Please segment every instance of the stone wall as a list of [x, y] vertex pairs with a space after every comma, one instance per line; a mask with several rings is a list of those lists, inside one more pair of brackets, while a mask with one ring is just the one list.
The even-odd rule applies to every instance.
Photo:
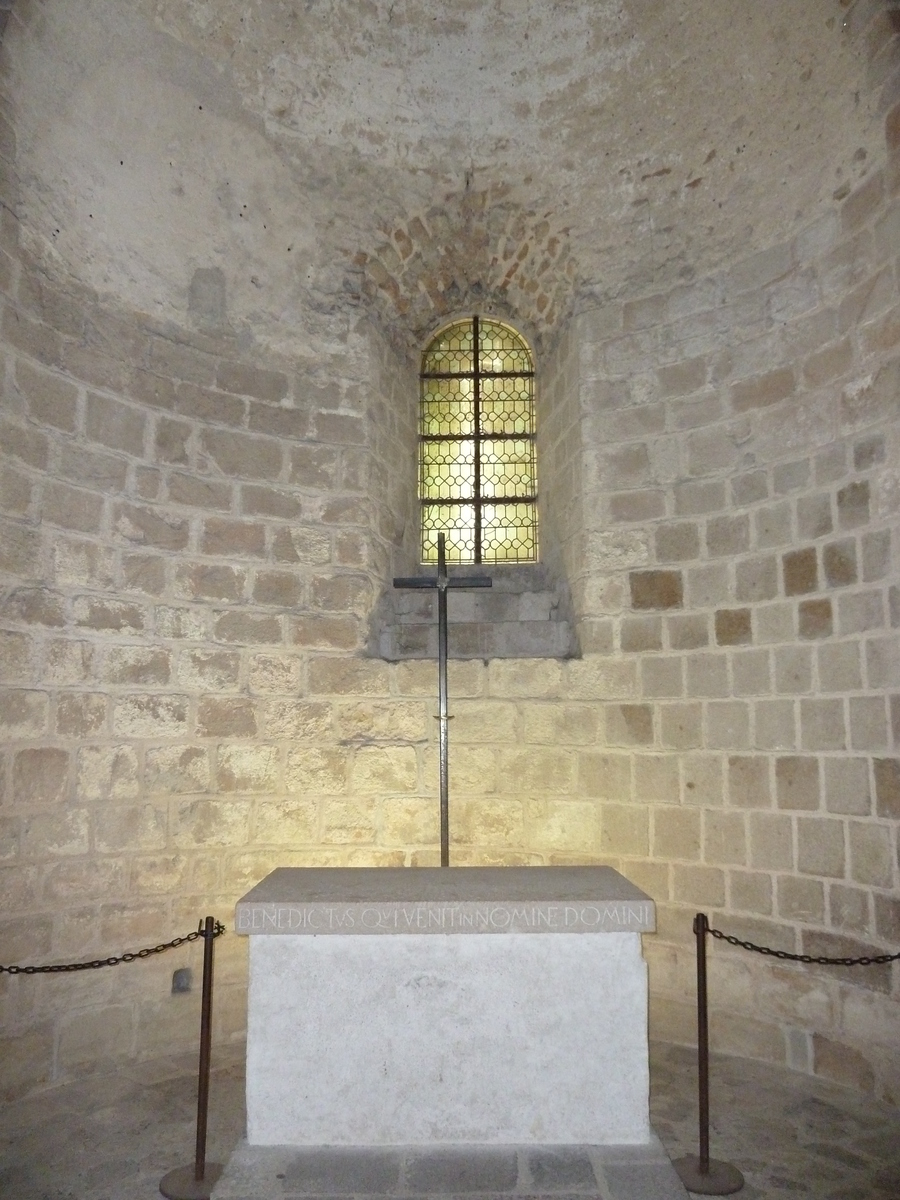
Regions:
[[[888, 118], [889, 166], [798, 237], [690, 286], [580, 315], [574, 323], [583, 361], [586, 538], [592, 554], [580, 595], [583, 617], [606, 628], [620, 706], [606, 709], [605, 743], [632, 748], [610, 760], [623, 779], [600, 808], [604, 850], [621, 857], [624, 873], [643, 875], [664, 904], [664, 936], [648, 946], [654, 973], [657, 1028], [669, 1037], [689, 1038], [691, 954], [666, 943], [688, 937], [687, 906], [719, 911], [725, 930], [773, 947], [815, 955], [850, 956], [895, 951], [899, 935], [897, 826], [900, 773], [900, 545], [896, 539], [900, 512], [900, 310], [897, 287], [899, 224], [896, 111]], [[896, 1092], [897, 976], [886, 966], [847, 973], [772, 967], [714, 946], [714, 1028], [723, 1042], [748, 1053], [779, 1056], [786, 1036], [788, 1060], [827, 1075]]]
[[[539, 365], [540, 468], [547, 560], [570, 584], [582, 658], [451, 663], [453, 852], [456, 864], [611, 862], [659, 903], [660, 934], [648, 939], [655, 1035], [689, 1041], [693, 1036], [691, 918], [700, 907], [729, 932], [812, 955], [897, 949], [897, 823], [900, 818], [900, 544], [900, 302], [900, 109], [887, 115], [887, 147], [862, 184], [790, 240], [671, 290], [598, 303], [592, 286]], [[187, 932], [208, 911], [228, 922], [235, 899], [275, 865], [417, 865], [437, 863], [435, 666], [365, 657], [376, 596], [414, 555], [415, 366], [354, 296], [330, 307], [310, 297], [302, 325], [274, 345], [230, 324], [224, 276], [205, 266], [193, 273], [178, 317], [156, 318], [83, 287], [52, 255], [21, 244], [13, 125], [4, 125], [0, 262], [3, 407], [0, 416], [0, 885], [2, 962], [68, 961], [118, 953]], [[713, 946], [713, 1045], [848, 1081], [896, 1099], [900, 977], [895, 966], [853, 974], [771, 963]], [[125, 1057], [190, 1048], [196, 1039], [196, 995], [171, 995], [171, 971], [198, 961], [195, 949], [94, 973], [0, 979], [3, 1091], [12, 1094]], [[243, 1028], [244, 944], [231, 935], [220, 940], [216, 1038], [240, 1038]], [[873, 72], [897, 40], [858, 4], [851, 13], [872, 36]]]

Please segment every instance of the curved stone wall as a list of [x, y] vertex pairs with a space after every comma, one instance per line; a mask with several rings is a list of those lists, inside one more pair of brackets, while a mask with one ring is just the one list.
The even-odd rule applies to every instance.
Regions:
[[[597, 690], [621, 703], [606, 710], [600, 843], [664, 903], [664, 935], [650, 945], [658, 1031], [677, 1040], [690, 1038], [693, 958], [686, 908], [709, 910], [726, 931], [771, 947], [816, 956], [877, 955], [896, 951], [899, 934], [897, 827], [900, 799], [900, 544], [900, 314], [896, 271], [900, 232], [894, 116], [889, 123], [890, 166], [796, 238], [686, 288], [582, 314], [575, 321], [581, 418], [582, 525], [570, 541], [569, 566], [587, 644], [596, 648]], [[898, 1012], [895, 966], [816, 970], [777, 965], [713, 946], [714, 1038], [746, 1053], [777, 1057], [893, 1096]]]
[[[433, 664], [383, 662], [364, 655], [372, 604], [415, 544], [415, 364], [368, 320], [365, 294], [326, 304], [312, 283], [277, 339], [234, 322], [221, 268], [186, 263], [184, 288], [160, 317], [84, 287], [50, 250], [23, 239], [35, 182], [15, 176], [15, 103], [8, 103], [1, 147], [7, 164], [0, 250], [3, 407], [0, 417], [0, 882], [2, 962], [66, 961], [114, 954], [188, 931], [208, 910], [227, 922], [235, 899], [276, 864], [421, 865], [438, 860]], [[726, 930], [779, 948], [838, 955], [896, 949], [900, 786], [900, 364], [900, 111], [861, 186], [806, 222], [793, 239], [670, 290], [598, 305], [593, 285], [571, 298], [576, 310], [544, 356], [539, 383], [544, 537], [572, 590], [582, 658], [451, 663], [455, 863], [612, 862], [659, 901], [660, 934], [648, 939], [655, 1034], [692, 1039], [692, 916], [699, 907]], [[831, 1076], [896, 1098], [900, 979], [895, 966], [849, 975], [755, 959], [714, 945], [712, 973], [714, 1045]], [[16, 1093], [119, 1058], [188, 1048], [195, 1042], [197, 994], [171, 995], [171, 971], [197, 959], [183, 953], [73, 976], [1, 977], [3, 1089]], [[241, 942], [222, 938], [216, 1037], [241, 1037], [245, 983]], [[873, 83], [884, 87], [892, 34], [858, 6], [850, 13], [872, 39]], [[429, 251], [411, 262], [415, 287], [440, 256]]]

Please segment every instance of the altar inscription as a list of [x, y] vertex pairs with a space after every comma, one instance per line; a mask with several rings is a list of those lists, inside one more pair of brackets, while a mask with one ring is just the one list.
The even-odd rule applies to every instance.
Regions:
[[500, 902], [341, 904], [238, 903], [236, 914], [236, 933], [249, 935], [386, 934], [462, 934], [621, 932], [647, 932], [655, 929], [654, 904], [630, 900], [592, 903], [504, 903]]

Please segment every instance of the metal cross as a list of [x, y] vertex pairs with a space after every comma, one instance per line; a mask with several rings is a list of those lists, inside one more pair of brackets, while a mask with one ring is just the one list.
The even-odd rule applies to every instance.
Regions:
[[447, 593], [450, 588], [483, 588], [492, 586], [492, 580], [486, 577], [472, 577], [452, 581], [447, 574], [445, 552], [445, 536], [440, 532], [437, 536], [438, 570], [436, 578], [425, 577], [395, 578], [392, 586], [401, 589], [436, 589], [438, 593], [439, 736], [440, 760], [440, 815], [441, 867], [449, 867], [449, 802], [448, 769], [449, 719], [448, 708], [448, 636]]

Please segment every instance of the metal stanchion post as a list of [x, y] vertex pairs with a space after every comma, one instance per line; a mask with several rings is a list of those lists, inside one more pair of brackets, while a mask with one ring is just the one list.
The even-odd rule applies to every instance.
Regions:
[[709, 1057], [706, 946], [706, 937], [709, 927], [707, 916], [699, 912], [694, 919], [693, 929], [696, 936], [697, 977], [698, 1034], [699, 1143], [700, 1156], [688, 1155], [672, 1163], [688, 1191], [703, 1195], [730, 1195], [740, 1190], [745, 1182], [741, 1172], [731, 1164], [710, 1158], [709, 1151]]
[[222, 1164], [205, 1163], [211, 1051], [211, 1040], [215, 923], [213, 917], [207, 916], [203, 925], [204, 948], [201, 1012], [201, 1023], [195, 1154], [194, 1166], [177, 1168], [167, 1173], [160, 1182], [159, 1191], [168, 1200], [210, 1200], [212, 1190], [222, 1173]]

